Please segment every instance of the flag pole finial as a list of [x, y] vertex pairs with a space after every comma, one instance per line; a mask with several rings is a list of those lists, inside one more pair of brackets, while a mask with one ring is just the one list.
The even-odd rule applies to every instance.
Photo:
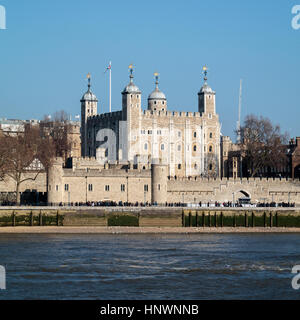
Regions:
[[156, 72], [154, 74], [156, 82], [155, 81], [156, 89], [158, 89], [159, 81], [159, 74], [160, 73]]
[[90, 92], [91, 84], [91, 75], [89, 72], [87, 76], [88, 82], [88, 89]]

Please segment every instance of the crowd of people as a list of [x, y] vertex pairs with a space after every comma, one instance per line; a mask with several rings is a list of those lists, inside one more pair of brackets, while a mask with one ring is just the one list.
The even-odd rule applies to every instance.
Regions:
[[[171, 203], [166, 202], [164, 205], [166, 207], [191, 207], [214, 208], [228, 208], [241, 207], [276, 208], [274, 207], [283, 208], [294, 208], [296, 203], [288, 203], [282, 202], [278, 203], [272, 202], [269, 203], [267, 202], [252, 204], [251, 203], [245, 204], [238, 202], [232, 203], [231, 201], [222, 203], [218, 202], [202, 202], [190, 204], [181, 202]], [[127, 202], [103, 201], [97, 202], [89, 202], [85, 203], [81, 202], [69, 203], [60, 203], [59, 206], [62, 207], [66, 206], [71, 207], [155, 207], [159, 206], [156, 203], [152, 204], [148, 202], [134, 202], [136, 203]], [[57, 206], [54, 204], [38, 203], [40, 204], [25, 204], [28, 206]], [[16, 206], [15, 202], [4, 201], [0, 205], [3, 206]]]

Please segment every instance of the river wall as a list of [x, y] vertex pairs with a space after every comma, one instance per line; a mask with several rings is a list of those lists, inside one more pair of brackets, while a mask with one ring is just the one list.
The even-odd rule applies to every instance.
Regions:
[[300, 208], [287, 209], [271, 208], [255, 208], [240, 209], [242, 208], [228, 209], [223, 208], [215, 209], [195, 209], [189, 210], [185, 208], [112, 208], [107, 209], [89, 208], [80, 208], [76, 209], [70, 208], [31, 208], [0, 208], [0, 227], [23, 226], [98, 226], [107, 227], [111, 226], [146, 227], [244, 227], [251, 228], [256, 227], [300, 227]]

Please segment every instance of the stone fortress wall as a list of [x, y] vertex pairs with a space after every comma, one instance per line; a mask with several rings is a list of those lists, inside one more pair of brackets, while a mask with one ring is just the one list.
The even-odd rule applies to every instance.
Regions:
[[258, 178], [242, 179], [205, 179], [198, 177], [182, 178], [168, 177], [168, 166], [161, 164], [154, 164], [146, 166], [137, 165], [127, 162], [120, 162], [101, 164], [94, 158], [85, 159], [74, 159], [71, 168], [63, 168], [62, 160], [58, 159], [49, 173], [49, 192], [48, 201], [53, 204], [65, 203], [107, 201], [138, 203], [155, 203], [164, 205], [166, 203], [206, 203], [236, 201], [240, 198], [247, 197], [251, 198], [252, 203], [261, 202], [290, 202], [300, 205], [300, 180], [282, 179], [262, 179]]

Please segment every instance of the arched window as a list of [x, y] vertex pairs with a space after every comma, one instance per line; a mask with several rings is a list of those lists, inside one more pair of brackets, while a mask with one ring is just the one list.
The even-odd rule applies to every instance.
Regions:
[[212, 153], [213, 149], [211, 145], [209, 148], [209, 152]]
[[193, 149], [195, 153], [197, 150], [197, 146], [196, 147], [195, 145]]
[[181, 147], [180, 143], [177, 147], [177, 150], [180, 151], [181, 151]]
[[148, 145], [149, 144], [145, 143], [144, 148], [144, 150], [148, 150]]
[[163, 143], [161, 146], [161, 151], [164, 151], [165, 149], [165, 147]]
[[213, 167], [211, 163], [209, 166], [209, 170], [212, 171]]
[[210, 138], [212, 139], [213, 138], [213, 134], [211, 132], [210, 134]]
[[197, 136], [197, 133], [195, 131], [194, 133], [194, 138], [198, 137]]

